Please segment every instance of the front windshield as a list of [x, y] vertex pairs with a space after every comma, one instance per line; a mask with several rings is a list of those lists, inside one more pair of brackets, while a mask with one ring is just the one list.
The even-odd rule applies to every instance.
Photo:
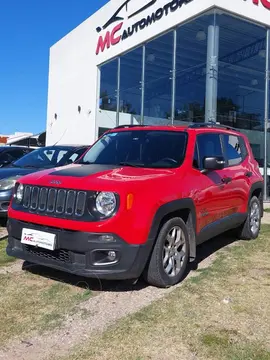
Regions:
[[155, 168], [172, 168], [179, 167], [184, 160], [187, 140], [187, 133], [178, 131], [158, 131], [152, 130], [136, 131], [122, 131], [109, 133], [105, 135], [95, 144], [94, 144], [81, 160], [80, 163], [85, 164], [101, 164], [112, 165], [133, 166]]
[[33, 168], [42, 169], [56, 167], [65, 165], [73, 162], [78, 159], [81, 154], [83, 154], [78, 151], [74, 150], [69, 147], [65, 147], [61, 146], [62, 147], [50, 147], [40, 148], [24, 156], [18, 160], [13, 163], [12, 166], [26, 168]]

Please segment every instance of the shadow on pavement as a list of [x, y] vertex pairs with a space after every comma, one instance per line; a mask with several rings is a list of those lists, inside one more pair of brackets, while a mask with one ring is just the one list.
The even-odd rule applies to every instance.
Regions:
[[0, 216], [0, 227], [6, 228], [7, 224], [7, 219], [5, 218], [1, 218]]
[[[24, 262], [23, 269], [37, 275], [54, 280], [82, 288], [94, 291], [119, 292], [138, 291], [149, 286], [144, 281], [140, 279], [134, 285], [134, 281], [111, 281], [101, 280], [97, 278], [86, 278], [45, 267]], [[236, 238], [230, 233], [226, 233], [221, 236], [212, 239], [197, 247], [197, 260], [189, 266], [185, 277], [188, 276], [189, 270], [196, 270], [201, 262], [219, 250], [235, 242]]]

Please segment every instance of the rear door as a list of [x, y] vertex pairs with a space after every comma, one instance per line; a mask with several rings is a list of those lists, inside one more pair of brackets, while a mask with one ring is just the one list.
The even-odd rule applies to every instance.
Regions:
[[224, 170], [224, 175], [228, 180], [227, 187], [229, 191], [228, 195], [231, 206], [234, 210], [234, 212], [242, 212], [246, 211], [247, 200], [249, 196], [249, 190], [251, 186], [252, 171], [249, 167], [248, 157], [248, 153], [245, 144], [244, 139], [240, 136], [232, 134], [223, 134], [222, 136], [226, 163], [226, 167]]

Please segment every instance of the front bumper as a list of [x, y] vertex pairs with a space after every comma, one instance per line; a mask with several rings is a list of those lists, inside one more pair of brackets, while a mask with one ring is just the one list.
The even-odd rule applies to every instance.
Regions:
[[[151, 245], [149, 241], [144, 245], [130, 245], [115, 235], [111, 234], [90, 233], [66, 230], [36, 225], [12, 219], [9, 219], [7, 228], [8, 230], [8, 239], [7, 254], [39, 265], [46, 266], [67, 272], [83, 276], [95, 278], [116, 280], [135, 279], [139, 277], [143, 271], [151, 251]], [[23, 228], [45, 231], [52, 233], [56, 235], [56, 249], [51, 251], [22, 244], [20, 240]], [[116, 261], [108, 261], [107, 257], [108, 251], [114, 251], [116, 254]], [[101, 239], [102, 235], [114, 236], [114, 242], [109, 242]]]
[[0, 217], [7, 217], [8, 209], [12, 196], [13, 193], [12, 190], [8, 190], [4, 191], [0, 191]]

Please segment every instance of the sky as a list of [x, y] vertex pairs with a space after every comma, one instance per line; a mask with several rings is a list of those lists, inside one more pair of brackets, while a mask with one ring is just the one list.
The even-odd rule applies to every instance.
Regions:
[[36, 133], [46, 130], [46, 118], [48, 83], [49, 57], [49, 48], [106, 3], [109, 0], [0, 0], [0, 126], [0, 134], [12, 134], [16, 131]]

